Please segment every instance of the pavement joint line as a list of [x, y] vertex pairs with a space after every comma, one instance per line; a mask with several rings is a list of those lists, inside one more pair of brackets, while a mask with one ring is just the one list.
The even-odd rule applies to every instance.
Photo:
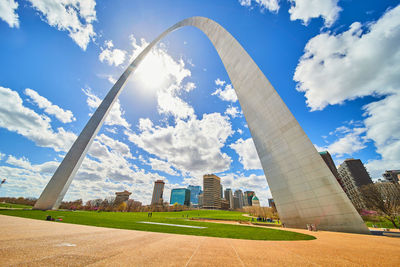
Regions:
[[228, 242], [234, 251], [240, 262], [241, 262], [242, 266], [246, 266], [240, 257], [237, 251], [233, 245], [231, 244], [233, 243]]
[[204, 241], [204, 237], [201, 243], [200, 241], [197, 247], [187, 262], [185, 266], [186, 267], [187, 267], [193, 257], [197, 252], [199, 249], [201, 245]]

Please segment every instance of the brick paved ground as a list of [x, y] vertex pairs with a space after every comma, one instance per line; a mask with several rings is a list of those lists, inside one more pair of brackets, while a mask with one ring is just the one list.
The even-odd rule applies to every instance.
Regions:
[[[255, 241], [179, 235], [114, 229], [59, 223], [12, 217], [0, 215], [0, 266], [83, 266], [87, 265], [100, 266], [400, 266], [400, 238], [395, 238], [327, 232], [319, 232], [313, 233], [318, 239], [310, 241]], [[305, 233], [311, 233], [303, 230], [294, 230]]]

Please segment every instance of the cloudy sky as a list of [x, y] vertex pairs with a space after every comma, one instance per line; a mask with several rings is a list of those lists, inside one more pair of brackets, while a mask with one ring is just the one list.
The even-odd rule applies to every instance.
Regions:
[[[96, 108], [127, 65], [160, 33], [182, 19], [193, 16], [209, 17], [222, 25], [242, 44], [274, 86], [318, 150], [329, 150], [338, 166], [347, 157], [361, 158], [373, 178], [379, 178], [386, 169], [400, 169], [400, 1], [310, 0], [135, 1], [131, 0], [97, 1], [89, 0], [0, 0], [0, 177], [8, 180], [0, 189], [0, 196], [38, 197], [62, 159]], [[169, 200], [170, 188], [202, 184], [202, 175], [209, 172], [219, 175], [225, 188], [254, 190], [264, 206], [271, 195], [233, 87], [216, 52], [205, 35], [195, 28], [187, 27], [173, 32], [154, 48], [131, 78], [90, 149], [66, 196], [65, 200], [103, 198], [125, 189], [133, 192], [132, 197], [146, 204], [150, 202], [153, 184], [156, 179], [166, 180], [165, 200]]]

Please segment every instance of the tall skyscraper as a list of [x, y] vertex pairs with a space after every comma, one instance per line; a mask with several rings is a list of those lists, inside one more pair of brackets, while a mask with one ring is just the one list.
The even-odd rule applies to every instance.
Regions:
[[335, 164], [331, 156], [328, 151], [321, 151], [323, 152], [319, 152], [319, 153], [326, 164], [331, 171], [334, 176], [338, 182], [341, 186], [344, 191], [345, 191], [345, 188], [342, 180], [338, 172]]
[[255, 194], [255, 192], [253, 191], [246, 191], [244, 194], [245, 204], [248, 204], [245, 206], [252, 206], [252, 199]]
[[223, 186], [224, 185], [220, 184], [220, 198], [222, 199], [224, 197], [223, 194]]
[[221, 189], [220, 178], [217, 176], [213, 174], [207, 174], [203, 176], [203, 208], [206, 209], [220, 209], [221, 207]]
[[165, 184], [163, 180], [159, 180], [155, 181], [152, 198], [151, 205], [162, 205], [163, 203], [163, 192], [164, 186]]
[[173, 205], [176, 203], [180, 205], [190, 206], [190, 200], [191, 192], [189, 189], [183, 188], [177, 188], [171, 190], [170, 204]]
[[361, 160], [357, 159], [346, 159], [338, 168], [339, 175], [341, 176], [345, 190], [344, 190], [356, 209], [361, 210], [366, 208], [364, 202], [363, 197], [359, 189], [360, 187], [365, 185], [372, 184], [372, 181]]
[[189, 185], [188, 188], [190, 191], [190, 201], [192, 204], [193, 205], [198, 205], [199, 203], [198, 199], [199, 195], [201, 192], [201, 186], [197, 186]]
[[229, 203], [229, 209], [234, 209], [234, 203], [232, 191], [230, 188], [227, 188], [224, 193], [225, 197], [225, 198]]
[[238, 200], [238, 203], [236, 207], [235, 205], [235, 210], [236, 208], [239, 209], [243, 208], [244, 204], [244, 202], [242, 190], [237, 190], [234, 192], [234, 196], [238, 198], [237, 202]]

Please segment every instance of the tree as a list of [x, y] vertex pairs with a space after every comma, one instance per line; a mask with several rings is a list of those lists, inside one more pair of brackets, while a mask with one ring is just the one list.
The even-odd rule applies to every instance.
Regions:
[[119, 204], [117, 208], [117, 211], [122, 212], [126, 211], [127, 207], [127, 203], [125, 202], [123, 202]]
[[400, 222], [399, 218], [400, 212], [400, 185], [388, 182], [378, 182], [380, 183], [371, 184], [361, 187], [361, 192], [363, 196], [364, 202], [367, 208], [374, 210], [380, 213], [385, 218], [391, 222], [395, 228], [399, 228]]

